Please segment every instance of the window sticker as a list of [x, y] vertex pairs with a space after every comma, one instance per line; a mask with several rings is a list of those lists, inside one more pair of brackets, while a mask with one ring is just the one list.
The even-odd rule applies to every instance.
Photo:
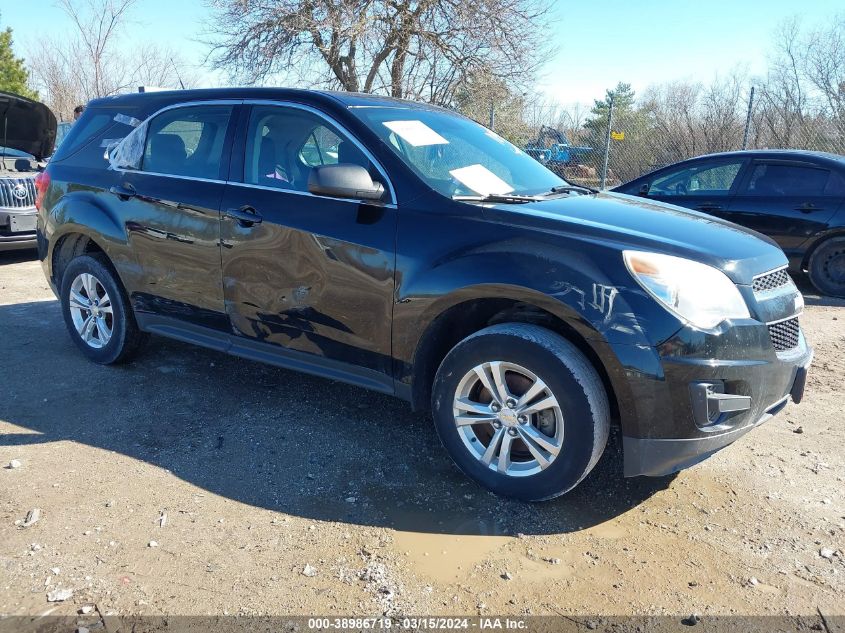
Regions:
[[117, 113], [114, 118], [114, 121], [133, 127], [136, 127], [142, 122], [136, 118], [121, 113]]
[[479, 164], [475, 164], [468, 166], [452, 170], [449, 172], [453, 177], [464, 185], [476, 192], [482, 195], [495, 194], [506, 194], [512, 192], [513, 188], [506, 182], [501, 179], [485, 167]]
[[404, 140], [414, 146], [422, 146], [448, 144], [447, 140], [421, 121], [417, 120], [406, 120], [402, 121], [388, 121], [383, 123], [386, 127], [398, 135]]

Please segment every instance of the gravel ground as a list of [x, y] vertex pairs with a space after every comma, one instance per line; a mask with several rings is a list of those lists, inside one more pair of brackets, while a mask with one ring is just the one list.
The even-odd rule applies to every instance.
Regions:
[[[369, 614], [541, 614], [577, 617], [595, 614], [766, 614], [802, 617], [808, 628], [822, 626], [818, 614], [845, 615], [845, 428], [842, 411], [845, 388], [845, 302], [808, 295], [803, 327], [817, 351], [805, 399], [701, 465], [666, 479], [622, 479], [619, 442], [615, 436], [595, 472], [567, 497], [532, 506], [496, 498], [462, 477], [441, 448], [430, 420], [390, 397], [156, 338], [136, 361], [121, 367], [99, 367], [84, 360], [70, 341], [38, 263], [25, 255], [0, 255], [0, 464], [17, 466], [0, 469], [0, 615], [74, 614], [86, 604], [103, 614]], [[48, 603], [48, 592], [72, 589], [69, 599]], [[40, 519], [28, 527], [21, 525], [31, 509], [40, 508]]]

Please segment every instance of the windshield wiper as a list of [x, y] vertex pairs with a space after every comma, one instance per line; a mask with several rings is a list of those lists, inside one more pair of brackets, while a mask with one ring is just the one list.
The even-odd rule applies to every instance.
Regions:
[[515, 204], [521, 204], [531, 202], [535, 202], [543, 199], [535, 196], [515, 194], [487, 194], [478, 196], [464, 195], [456, 195], [452, 197], [453, 200], [471, 202], [493, 202]]
[[568, 185], [557, 186], [552, 188], [548, 193], [552, 194], [559, 193], [584, 193], [595, 194], [600, 193], [598, 189], [585, 186], [568, 184]]

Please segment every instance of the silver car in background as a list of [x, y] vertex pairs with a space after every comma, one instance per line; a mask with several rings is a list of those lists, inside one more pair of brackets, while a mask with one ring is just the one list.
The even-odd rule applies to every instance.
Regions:
[[36, 210], [35, 205], [36, 193], [35, 178], [43, 170], [46, 158], [52, 153], [55, 142], [57, 124], [55, 116], [45, 105], [18, 95], [0, 92], [0, 251], [36, 248]]

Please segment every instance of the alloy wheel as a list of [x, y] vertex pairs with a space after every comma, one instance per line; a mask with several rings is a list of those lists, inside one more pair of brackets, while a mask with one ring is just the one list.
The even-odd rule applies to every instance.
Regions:
[[70, 288], [69, 305], [70, 312], [73, 323], [79, 335], [86, 344], [93, 348], [98, 349], [105, 347], [112, 337], [114, 321], [113, 311], [110, 298], [102, 282], [89, 273], [81, 273], [73, 281]]
[[453, 404], [453, 413], [458, 433], [469, 452], [489, 469], [508, 476], [531, 476], [547, 468], [559, 455], [563, 442], [563, 418], [558, 400], [544, 381], [531, 371], [519, 365], [502, 361], [489, 361], [473, 367], [461, 380], [456, 391]]

